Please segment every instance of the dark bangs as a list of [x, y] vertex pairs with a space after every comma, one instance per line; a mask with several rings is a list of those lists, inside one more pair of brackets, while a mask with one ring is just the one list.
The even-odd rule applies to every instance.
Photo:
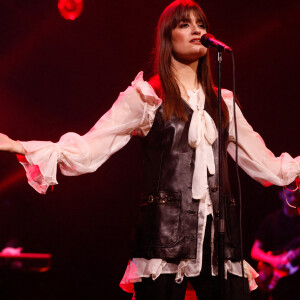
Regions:
[[171, 23], [170, 24], [171, 30], [172, 30], [181, 22], [189, 21], [191, 13], [193, 13], [199, 21], [201, 21], [207, 30], [208, 30], [208, 22], [206, 17], [199, 5], [192, 1], [176, 0], [178, 1], [175, 1], [167, 8]]

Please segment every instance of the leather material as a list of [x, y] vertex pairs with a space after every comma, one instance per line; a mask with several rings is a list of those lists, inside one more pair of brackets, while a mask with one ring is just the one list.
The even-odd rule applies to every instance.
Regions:
[[[153, 125], [149, 133], [143, 140], [143, 158], [144, 180], [143, 193], [133, 249], [133, 257], [154, 258], [163, 258], [168, 260], [191, 259], [196, 258], [197, 248], [197, 235], [199, 199], [192, 199], [192, 182], [195, 158], [195, 150], [188, 145], [188, 134], [191, 117], [193, 112], [189, 106], [185, 104], [188, 121], [183, 121], [174, 116], [166, 122], [163, 117], [163, 105], [157, 111]], [[236, 231], [238, 227], [238, 212], [237, 205], [232, 205], [233, 203], [230, 191], [227, 170], [227, 158], [226, 151], [223, 151], [223, 180], [224, 186], [223, 190], [226, 203], [226, 213], [231, 216], [226, 224], [225, 244], [226, 250], [226, 258], [233, 260], [239, 260], [239, 235]], [[218, 145], [216, 140], [213, 147], [216, 169], [216, 174], [208, 178], [214, 213], [214, 225], [218, 224], [218, 164]], [[228, 138], [228, 128], [224, 127], [222, 135], [225, 149], [227, 148]], [[209, 114], [209, 107], [205, 107]], [[222, 109], [227, 109], [226, 104]]]

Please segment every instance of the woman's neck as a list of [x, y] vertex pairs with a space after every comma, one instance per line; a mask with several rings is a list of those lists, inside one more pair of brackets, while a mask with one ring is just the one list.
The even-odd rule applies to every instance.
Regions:
[[199, 84], [197, 76], [198, 60], [190, 63], [184, 63], [177, 60], [173, 57], [172, 58], [172, 68], [180, 90], [182, 97], [183, 95], [186, 99], [187, 97], [187, 90], [194, 90], [199, 88]]

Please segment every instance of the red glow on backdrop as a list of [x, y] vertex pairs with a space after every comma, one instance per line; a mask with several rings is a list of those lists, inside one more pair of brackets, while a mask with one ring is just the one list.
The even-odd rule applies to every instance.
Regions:
[[12, 174], [8, 177], [4, 179], [0, 182], [0, 192], [2, 192], [7, 189], [13, 186], [18, 182], [25, 178], [25, 173], [23, 169], [19, 169], [16, 173]]
[[83, 8], [83, 0], [59, 0], [58, 3], [58, 9], [62, 17], [67, 20], [74, 20], [80, 16], [82, 12]]

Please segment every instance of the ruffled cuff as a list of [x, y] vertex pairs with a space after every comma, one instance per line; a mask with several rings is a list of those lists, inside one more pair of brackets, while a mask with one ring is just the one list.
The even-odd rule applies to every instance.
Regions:
[[25, 156], [17, 155], [19, 161], [25, 169], [28, 182], [36, 191], [42, 194], [45, 194], [49, 186], [58, 184], [56, 177], [57, 171], [57, 165], [59, 162], [61, 171], [64, 175], [73, 176], [94, 171], [94, 169], [89, 168], [90, 164], [90, 158], [89, 147], [86, 141], [79, 135], [75, 133], [68, 133], [63, 135], [58, 143], [39, 141], [21, 142], [21, 143], [25, 150]]
[[57, 161], [58, 153], [57, 148], [55, 144], [51, 142], [46, 142], [32, 141], [30, 142], [21, 142], [26, 152], [25, 156], [17, 155], [19, 161], [25, 169], [28, 182], [36, 191], [42, 194], [45, 194], [49, 186], [57, 184], [56, 176], [57, 168]]

